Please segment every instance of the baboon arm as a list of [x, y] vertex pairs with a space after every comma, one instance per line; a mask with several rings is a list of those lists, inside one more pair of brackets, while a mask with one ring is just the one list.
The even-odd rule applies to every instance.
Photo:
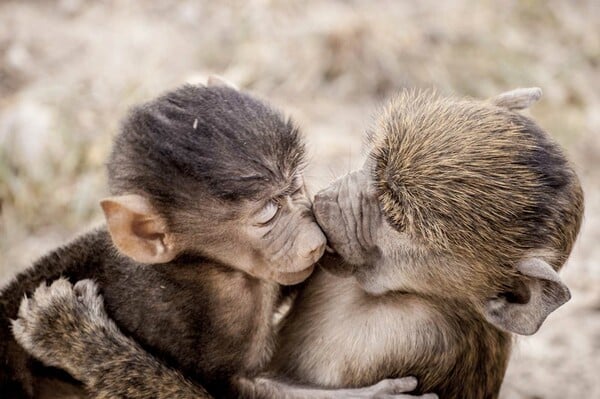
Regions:
[[417, 380], [413, 377], [393, 379], [383, 380], [374, 385], [362, 388], [346, 389], [326, 389], [295, 385], [269, 378], [261, 378], [249, 379], [241, 378], [237, 379], [237, 386], [240, 391], [240, 397], [251, 399], [357, 399], [377, 398], [400, 399], [420, 398], [423, 399], [435, 399], [438, 397], [434, 394], [427, 394], [419, 396], [415, 396], [404, 393], [414, 390], [417, 386]]
[[[104, 310], [102, 297], [98, 293], [97, 285], [92, 280], [82, 280], [73, 286], [65, 279], [58, 279], [49, 286], [43, 284], [38, 287], [31, 298], [22, 299], [17, 320], [13, 321], [13, 332], [18, 342], [33, 356], [48, 365], [64, 369], [83, 383], [95, 399], [103, 399], [123, 397], [134, 399], [207, 399], [212, 397], [204, 389], [188, 381], [179, 373], [163, 365], [132, 340], [121, 333], [113, 321], [109, 319]], [[353, 389], [321, 389], [289, 384], [269, 378], [238, 378], [231, 382], [238, 397], [250, 399], [335, 399], [350, 398], [361, 399], [380, 398], [401, 399], [414, 397], [402, 393], [415, 389], [417, 382], [415, 378], [387, 379], [369, 387]], [[435, 398], [426, 394], [423, 398]]]
[[185, 379], [180, 373], [168, 368], [159, 362], [141, 348], [136, 347], [134, 351], [130, 350], [125, 356], [131, 356], [128, 360], [106, 368], [102, 376], [97, 376], [92, 379], [88, 377], [86, 387], [94, 399], [110, 399], [127, 397], [133, 399], [212, 399], [211, 395], [202, 388]]
[[66, 279], [59, 279], [50, 286], [43, 284], [37, 288], [32, 297], [23, 299], [19, 311], [17, 320], [13, 321], [13, 333], [18, 342], [33, 356], [48, 365], [64, 369], [83, 383], [95, 399], [103, 399], [125, 397], [135, 399], [168, 399], [172, 398], [189, 399], [207, 399], [211, 397], [204, 389], [188, 381], [179, 373], [165, 366], [147, 352], [131, 339], [122, 334], [113, 321], [109, 319], [104, 310], [102, 297], [98, 294], [96, 284], [89, 280], [81, 280], [73, 287]]

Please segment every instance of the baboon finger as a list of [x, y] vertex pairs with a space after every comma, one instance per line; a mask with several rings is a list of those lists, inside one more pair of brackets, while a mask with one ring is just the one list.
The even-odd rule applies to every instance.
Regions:
[[387, 379], [383, 380], [376, 384], [373, 388], [377, 389], [377, 392], [383, 394], [393, 394], [409, 392], [413, 390], [417, 387], [418, 383], [417, 379], [414, 377], [406, 377], [402, 378], [392, 379]]

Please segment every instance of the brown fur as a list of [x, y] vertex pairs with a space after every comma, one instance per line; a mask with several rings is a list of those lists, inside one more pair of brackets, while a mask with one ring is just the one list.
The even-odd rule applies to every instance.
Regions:
[[[114, 196], [102, 202], [108, 227], [90, 233], [40, 260], [3, 290], [0, 305], [0, 338], [0, 358], [10, 366], [0, 372], [0, 388], [15, 398], [40, 395], [33, 386], [30, 354], [47, 365], [63, 368], [84, 384], [94, 397], [162, 398], [227, 397], [314, 399], [381, 397], [414, 389], [415, 379], [385, 380], [364, 389], [330, 391], [290, 385], [266, 378], [256, 378], [270, 358], [274, 347], [273, 317], [283, 293], [279, 284], [294, 284], [306, 279], [325, 249], [325, 238], [314, 219], [301, 177], [304, 150], [298, 130], [273, 109], [250, 96], [231, 89], [186, 86], [134, 109], [117, 137], [109, 165], [109, 183]], [[23, 294], [32, 297], [22, 302], [12, 332], [23, 348], [18, 347], [10, 333], [9, 318], [15, 318]], [[48, 287], [44, 283], [63, 275], [74, 281], [83, 279], [74, 288], [68, 281], [58, 280]]]
[[443, 97], [432, 92], [405, 91], [392, 99], [380, 114], [376, 127], [370, 135], [372, 149], [370, 155], [376, 162], [374, 174], [383, 211], [397, 229], [435, 249], [447, 250], [482, 268], [480, 280], [495, 284], [504, 282], [504, 278], [489, 269], [488, 265], [510, 265], [526, 251], [551, 249], [554, 255], [548, 261], [558, 270], [567, 259], [580, 227], [583, 210], [583, 194], [578, 178], [556, 143], [530, 119], [520, 114], [489, 102]]
[[[558, 146], [530, 119], [492, 102], [446, 98], [431, 92], [406, 91], [394, 98], [384, 109], [369, 137], [370, 153], [363, 170], [344, 177], [315, 197], [315, 214], [334, 249], [351, 264], [345, 267], [358, 279], [339, 277], [320, 270], [304, 286], [281, 332], [281, 346], [273, 362], [274, 370], [301, 381], [314, 381], [330, 387], [367, 384], [384, 377], [415, 375], [420, 381], [418, 392], [436, 392], [444, 399], [496, 399], [508, 364], [512, 335], [496, 327], [485, 314], [487, 301], [505, 298], [511, 307], [529, 303], [538, 283], [518, 266], [528, 258], [541, 258], [557, 271], [568, 257], [580, 227], [583, 210], [583, 196], [577, 177]], [[562, 299], [530, 304], [541, 306], [540, 314], [547, 314], [569, 297], [563, 285], [555, 285]], [[376, 214], [369, 216], [369, 208], [352, 202], [379, 201], [385, 222], [378, 222]], [[340, 274], [340, 260], [327, 256], [321, 263], [325, 269]], [[509, 104], [527, 103], [519, 98]]]
[[444, 399], [460, 398], [469, 399], [495, 398], [500, 388], [508, 362], [511, 344], [510, 334], [500, 331], [489, 324], [472, 308], [465, 308], [465, 303], [409, 293], [393, 293], [380, 298], [367, 295], [352, 279], [336, 277], [320, 269], [305, 284], [280, 333], [281, 344], [273, 360], [272, 367], [273, 372], [299, 382], [311, 382], [328, 387], [354, 387], [367, 385], [385, 378], [410, 375], [417, 377], [419, 385], [414, 394], [434, 392]]
[[[400, 95], [388, 105], [371, 137], [370, 159], [361, 174], [369, 176], [363, 181], [352, 173], [316, 197], [315, 213], [335, 249], [339, 237], [348, 246], [339, 254], [351, 263], [329, 254], [320, 263], [326, 270], [319, 270], [299, 289], [297, 301], [281, 326], [280, 343], [270, 368], [272, 373], [300, 383], [310, 383], [329, 388], [364, 386], [388, 377], [415, 375], [421, 381], [417, 392], [435, 391], [444, 399], [494, 399], [498, 394], [510, 355], [511, 335], [492, 324], [484, 315], [485, 301], [502, 296], [526, 305], [529, 298], [520, 296], [535, 279], [517, 269], [523, 258], [543, 258], [557, 271], [567, 259], [580, 226], [584, 200], [577, 178], [558, 147], [531, 120], [492, 103], [444, 98], [433, 94], [412, 92]], [[384, 272], [397, 278], [399, 286], [369, 294], [360, 278]], [[382, 206], [369, 216], [367, 206], [359, 209], [351, 201], [356, 198]], [[348, 269], [355, 277], [338, 277], [327, 270], [339, 272]], [[264, 396], [253, 383], [248, 388], [257, 397]], [[150, 361], [142, 364], [152, 371], [157, 367]], [[355, 193], [347, 182], [358, 182]], [[521, 105], [523, 101], [511, 99], [510, 104]], [[363, 186], [375, 185], [373, 194]], [[364, 221], [373, 215], [375, 225]], [[362, 232], [375, 226], [377, 231]], [[142, 384], [153, 383], [147, 378]]]
[[[125, 120], [116, 138], [108, 165], [109, 185], [114, 196], [103, 202], [108, 226], [87, 234], [42, 258], [2, 289], [0, 299], [0, 393], [16, 399], [40, 396], [35, 380], [55, 372], [37, 362], [16, 342], [11, 331], [11, 319], [16, 319], [19, 303], [39, 285], [63, 276], [74, 282], [83, 279], [95, 279], [104, 297], [107, 313], [123, 332], [166, 365], [173, 367], [215, 395], [231, 394], [237, 390], [231, 386], [231, 377], [253, 375], [264, 366], [271, 354], [273, 345], [272, 316], [280, 296], [280, 283], [296, 283], [307, 277], [324, 249], [325, 240], [310, 211], [310, 202], [299, 184], [303, 166], [304, 146], [299, 130], [278, 111], [248, 94], [228, 88], [186, 85], [133, 109]], [[102, 334], [85, 343], [75, 337], [65, 345], [80, 343], [80, 349], [90, 345], [90, 351], [81, 350], [64, 356], [65, 368], [84, 380], [92, 382], [91, 390], [95, 392], [101, 378], [84, 378], [86, 370], [76, 366], [86, 361], [102, 364], [103, 359], [120, 351], [102, 352]], [[45, 363], [57, 365], [62, 352], [44, 350], [53, 340], [60, 341], [70, 332], [66, 327], [77, 323], [75, 314], [67, 324], [41, 323], [44, 331], [26, 342], [40, 342]], [[278, 214], [268, 223], [256, 223], [256, 214], [269, 202], [278, 202]], [[126, 390], [130, 379], [111, 379], [109, 374], [105, 377]], [[139, 369], [134, 361], [125, 372], [132, 373]], [[37, 316], [42, 317], [51, 312], [40, 312]], [[63, 372], [59, 377], [70, 381]], [[86, 367], [92, 375], [94, 367]], [[62, 317], [68, 317], [68, 307]]]

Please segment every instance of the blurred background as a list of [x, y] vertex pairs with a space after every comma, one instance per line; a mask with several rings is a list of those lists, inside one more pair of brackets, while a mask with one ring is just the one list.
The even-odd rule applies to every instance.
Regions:
[[566, 148], [580, 175], [586, 195], [586, 213], [582, 233], [563, 274], [575, 298], [552, 315], [536, 336], [519, 338], [502, 392], [502, 398], [600, 398], [600, 123], [600, 2], [596, 0], [550, 1], [351, 1], [90, 1], [76, 0], [0, 1], [0, 285], [43, 253], [102, 220], [98, 202], [107, 192], [104, 162], [121, 119], [131, 104], [147, 100], [183, 82], [200, 82], [213, 72], [269, 100], [290, 114], [302, 127], [309, 145], [310, 163], [307, 180], [313, 192], [362, 163], [362, 135], [378, 105], [397, 90], [407, 87], [436, 87], [443, 93], [485, 98], [516, 87], [540, 86], [545, 94], [529, 113]]

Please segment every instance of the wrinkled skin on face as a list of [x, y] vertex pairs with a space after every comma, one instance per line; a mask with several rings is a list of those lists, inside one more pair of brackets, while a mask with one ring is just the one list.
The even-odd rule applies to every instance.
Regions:
[[382, 216], [379, 207], [376, 193], [369, 181], [368, 175], [362, 171], [355, 171], [335, 181], [327, 188], [318, 193], [315, 199], [314, 210], [318, 223], [324, 230], [329, 244], [345, 261], [340, 263], [331, 271], [339, 275], [347, 275], [352, 274], [362, 268], [371, 268], [376, 261], [381, 258], [381, 252], [377, 244], [377, 235], [382, 226]]
[[[433, 269], [440, 263], [445, 263], [449, 261], [441, 254], [410, 239], [407, 234], [398, 231], [391, 226], [381, 211], [377, 194], [369, 170], [369, 160], [362, 169], [351, 173], [337, 180], [316, 195], [313, 208], [316, 219], [323, 230], [332, 249], [340, 255], [345, 262], [323, 262], [323, 266], [332, 273], [343, 276], [353, 275], [365, 291], [376, 296], [391, 291], [410, 291], [431, 292], [438, 286], [440, 275], [424, 272], [424, 265]], [[456, 278], [463, 278], [459, 269]]]
[[343, 258], [345, 262], [328, 262], [324, 263], [330, 272], [343, 276], [354, 275], [366, 291], [379, 294], [383, 291], [383, 287], [377, 286], [373, 280], [377, 272], [377, 263], [383, 260], [383, 254], [378, 238], [386, 223], [380, 210], [376, 192], [370, 181], [369, 175], [362, 169], [351, 173], [335, 181], [328, 187], [316, 195], [314, 205], [314, 211], [317, 221], [325, 233], [329, 246]]
[[184, 206], [166, 220], [145, 197], [140, 195], [126, 195], [107, 198], [102, 203], [112, 240], [122, 253], [141, 263], [167, 263], [180, 254], [198, 255], [247, 273], [257, 278], [285, 285], [296, 284], [307, 278], [313, 270], [313, 266], [325, 251], [326, 239], [316, 222], [300, 174], [293, 178], [283, 179], [275, 189], [263, 191], [259, 198], [226, 202], [209, 197], [202, 200], [190, 201], [190, 205]]
[[308, 197], [301, 178], [294, 178], [280, 191], [266, 194], [259, 200], [245, 201], [235, 208], [235, 215], [225, 215], [219, 222], [215, 222], [214, 218], [203, 221], [202, 237], [194, 236], [188, 245], [192, 248], [199, 243], [198, 251], [204, 255], [263, 280], [274, 281], [283, 285], [296, 284], [304, 280], [312, 273], [314, 266], [325, 250], [326, 238], [316, 222], [311, 209], [311, 202]]
[[147, 103], [135, 107], [124, 121], [108, 163], [109, 184], [113, 195], [102, 202], [111, 238], [121, 253], [142, 264], [165, 264], [180, 256], [195, 256], [245, 272], [259, 279], [287, 285], [298, 283], [310, 275], [313, 265], [323, 253], [326, 240], [311, 214], [311, 205], [303, 186], [302, 171], [305, 164], [305, 147], [299, 130], [289, 118], [259, 99], [228, 86], [214, 85], [212, 79], [209, 86], [183, 86]]
[[[284, 285], [296, 284], [304, 280], [313, 272], [314, 265], [323, 254], [327, 240], [314, 219], [310, 203], [303, 186], [292, 188], [292, 193], [278, 196], [257, 207], [256, 203], [248, 208], [251, 212], [243, 218], [245, 226], [242, 230], [243, 240], [249, 244], [241, 248], [251, 247], [251, 251], [242, 251], [235, 254], [228, 262], [253, 275], [275, 281]], [[245, 263], [242, 259], [252, 259], [252, 263]], [[246, 264], [252, 266], [245, 269]]]

